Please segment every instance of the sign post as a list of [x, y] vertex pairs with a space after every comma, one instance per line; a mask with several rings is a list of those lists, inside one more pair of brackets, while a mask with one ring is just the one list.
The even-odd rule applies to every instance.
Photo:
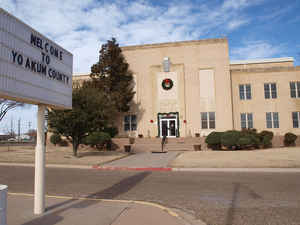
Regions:
[[35, 189], [34, 196], [34, 213], [36, 214], [40, 214], [44, 212], [45, 210], [45, 139], [44, 126], [45, 118], [44, 113], [46, 109], [47, 108], [43, 105], [38, 105], [38, 110], [37, 131], [37, 141], [35, 151], [35, 186], [34, 191]]
[[35, 151], [35, 175], [34, 214], [42, 214], [45, 210], [45, 136], [44, 131], [45, 111], [46, 107], [57, 109], [72, 109], [72, 83], [73, 61], [73, 55], [69, 52], [1, 8], [0, 9], [0, 98], [8, 99], [26, 103], [38, 105], [37, 126], [37, 142]]

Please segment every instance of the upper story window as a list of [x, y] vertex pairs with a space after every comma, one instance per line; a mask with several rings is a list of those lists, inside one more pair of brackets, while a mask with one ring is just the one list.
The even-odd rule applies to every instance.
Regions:
[[279, 116], [278, 112], [267, 112], [266, 115], [266, 122], [267, 128], [279, 128]]
[[299, 122], [300, 116], [300, 112], [292, 112], [293, 127], [294, 128], [299, 128]]
[[243, 84], [239, 85], [239, 88], [240, 100], [247, 100], [251, 99], [251, 85], [249, 84]]
[[216, 126], [215, 121], [215, 112], [201, 112], [201, 125], [202, 129], [215, 129]]
[[135, 131], [137, 128], [137, 122], [136, 115], [127, 115], [125, 116], [124, 117], [124, 131]]
[[170, 62], [169, 57], [165, 57], [163, 60], [163, 68], [164, 72], [170, 72]]
[[292, 98], [300, 98], [300, 82], [298, 81], [296, 82], [290, 82], [290, 93]]
[[242, 129], [249, 128], [247, 129], [253, 128], [253, 114], [251, 113], [241, 113], [241, 129]]
[[264, 89], [265, 99], [270, 99], [270, 98], [274, 99], [277, 98], [277, 92], [276, 83], [265, 83], [264, 85]]

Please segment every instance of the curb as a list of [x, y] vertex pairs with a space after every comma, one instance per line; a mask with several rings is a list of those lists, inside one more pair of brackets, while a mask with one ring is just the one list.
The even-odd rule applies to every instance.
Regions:
[[252, 172], [277, 173], [284, 173], [288, 172], [289, 173], [300, 173], [300, 168], [172, 168], [172, 171], [192, 172]]
[[167, 168], [161, 167], [163, 168], [155, 167], [147, 167], [143, 168], [135, 167], [106, 167], [94, 165], [93, 167], [92, 165], [92, 169], [101, 170], [117, 171], [173, 171], [173, 168], [169, 168], [168, 166]]
[[[123, 203], [127, 203], [139, 205], [144, 205], [152, 207], [157, 208], [165, 212], [169, 215], [176, 218], [182, 222], [186, 225], [207, 225], [205, 222], [200, 219], [195, 219], [193, 215], [189, 214], [184, 211], [177, 209], [170, 208], [157, 203], [139, 200], [134, 200], [102, 199], [98, 198], [78, 197], [65, 196], [49, 195], [45, 195], [46, 198], [66, 199], [81, 200], [98, 201], [102, 202]], [[20, 193], [8, 192], [7, 194], [11, 196], [13, 196], [34, 197], [34, 194], [26, 193]]]
[[[63, 168], [80, 169], [92, 169], [92, 167], [88, 165], [73, 165], [57, 164], [45, 164], [46, 168]], [[0, 162], [0, 166], [16, 166], [31, 167], [35, 167], [35, 164], [33, 163], [5, 163]]]
[[[158, 208], [161, 210], [165, 211], [170, 215], [177, 218], [181, 217], [176, 213], [169, 208], [156, 203], [149, 202], [145, 201], [129, 200], [105, 199], [93, 198], [77, 197], [61, 196], [49, 195], [45, 195], [46, 198], [66, 199], [82, 200], [97, 201], [107, 202], [124, 203], [131, 203], [143, 205], [146, 205]], [[15, 196], [21, 196], [30, 197], [34, 197], [34, 194], [24, 193], [18, 193], [8, 192], [8, 195]]]
[[[46, 164], [47, 169], [48, 168], [58, 168], [81, 169], [93, 169], [107, 171], [153, 171], [176, 172], [253, 172], [286, 173], [300, 173], [300, 168], [183, 168], [161, 167], [108, 167], [96, 165], [88, 166], [90, 165], [74, 165], [52, 164]], [[36, 164], [30, 163], [1, 163], [0, 161], [0, 166], [15, 166], [34, 167], [35, 165]]]

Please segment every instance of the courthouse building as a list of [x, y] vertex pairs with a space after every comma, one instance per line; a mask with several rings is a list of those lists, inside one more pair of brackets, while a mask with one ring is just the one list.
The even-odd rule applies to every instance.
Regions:
[[[238, 61], [231, 61], [229, 57], [229, 46], [226, 38], [212, 39], [132, 46], [122, 47], [122, 51], [134, 74], [135, 88], [136, 94], [130, 111], [119, 118], [116, 123], [119, 128], [119, 134], [124, 134], [147, 137], [155, 137], [165, 135], [169, 137], [188, 137], [197, 135], [204, 136], [213, 131], [239, 130], [243, 128], [255, 128], [259, 131], [264, 130], [273, 131], [275, 135], [283, 135], [287, 132], [292, 132], [300, 136], [300, 66], [294, 66], [293, 57]], [[73, 80], [89, 78], [87, 74], [79, 76], [73, 76]]]

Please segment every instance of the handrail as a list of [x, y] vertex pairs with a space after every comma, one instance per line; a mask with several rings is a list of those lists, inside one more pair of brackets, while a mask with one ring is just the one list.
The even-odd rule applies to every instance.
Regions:
[[166, 142], [167, 137], [165, 136], [163, 136], [161, 143], [162, 149], [162, 153], [164, 151], [164, 147]]

